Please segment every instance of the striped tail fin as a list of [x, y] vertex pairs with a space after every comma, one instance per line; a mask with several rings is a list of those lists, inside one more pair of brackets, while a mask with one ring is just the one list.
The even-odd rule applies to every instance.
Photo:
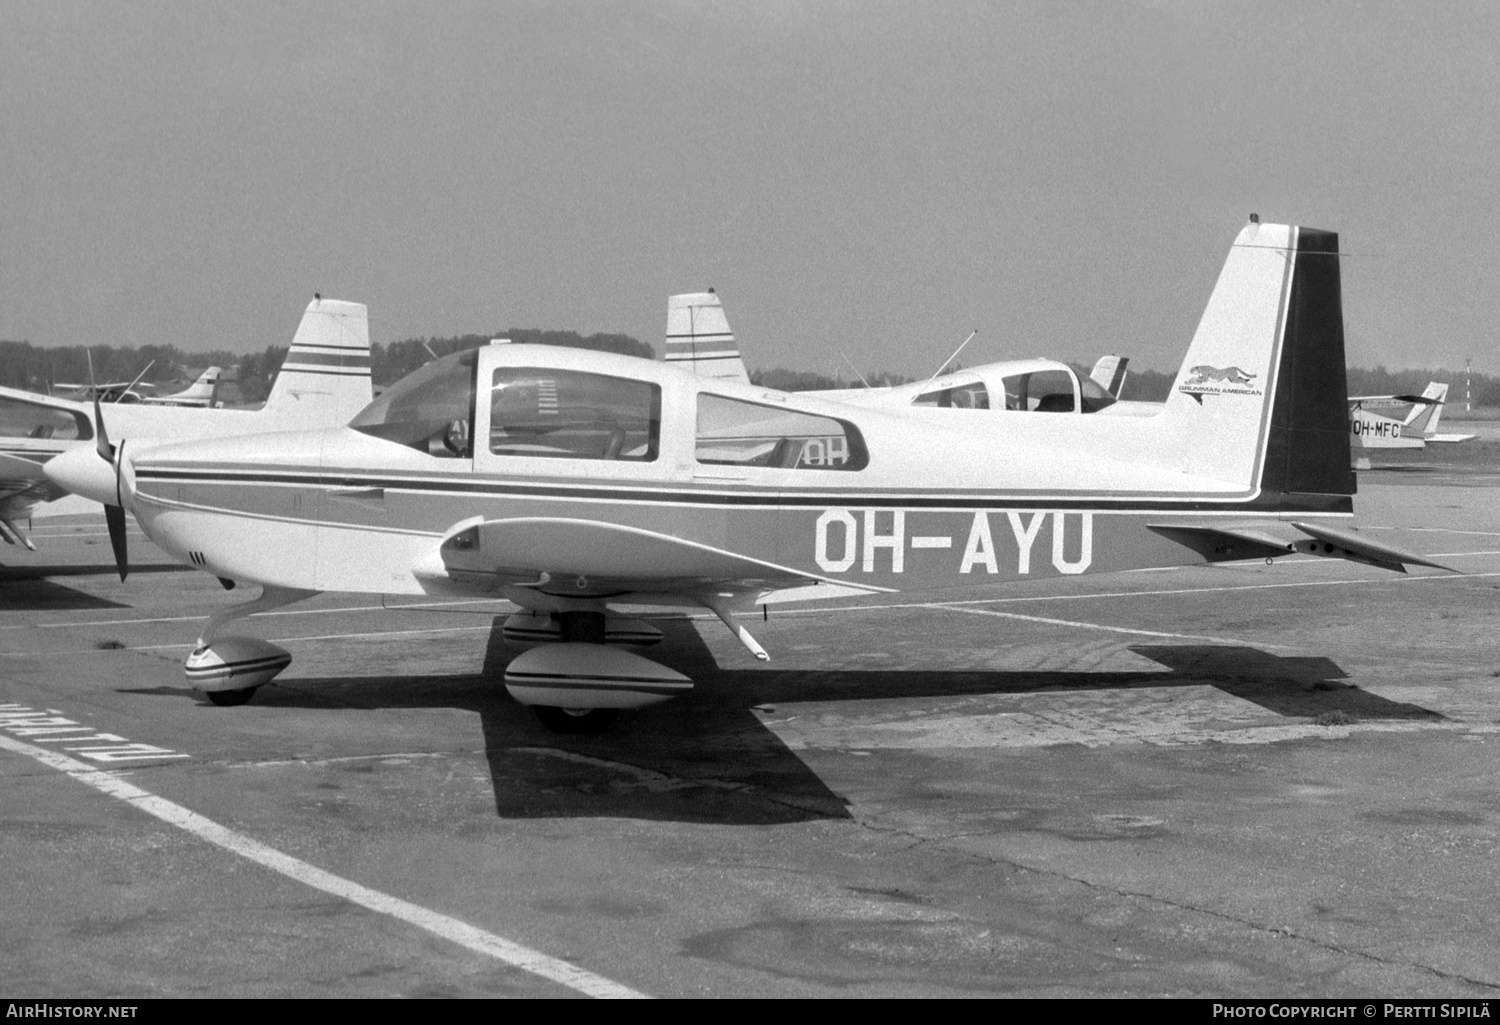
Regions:
[[308, 305], [262, 412], [278, 418], [278, 429], [294, 430], [344, 424], [373, 400], [367, 306], [363, 304], [318, 298]]
[[1356, 491], [1351, 465], [1338, 238], [1333, 232], [1253, 221], [1236, 238], [1161, 416], [1176, 436], [1169, 449], [1156, 455], [1182, 470], [1268, 492], [1349, 496]]
[[1127, 376], [1128, 357], [1111, 354], [1099, 357], [1090, 374], [1090, 378], [1106, 390], [1110, 394], [1118, 400]]
[[669, 296], [665, 348], [665, 361], [707, 377], [748, 382], [748, 375], [718, 296], [711, 291]]
[[1403, 425], [1403, 433], [1409, 433], [1424, 437], [1436, 434], [1441, 417], [1442, 406], [1446, 399], [1449, 388], [1447, 384], [1431, 382], [1424, 391], [1422, 397], [1433, 401], [1416, 404], [1409, 414]]

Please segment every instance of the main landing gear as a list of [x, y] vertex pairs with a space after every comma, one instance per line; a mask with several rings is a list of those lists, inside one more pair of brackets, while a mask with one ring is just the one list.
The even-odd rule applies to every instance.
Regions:
[[243, 637], [216, 638], [218, 630], [227, 623], [254, 613], [289, 604], [316, 595], [316, 591], [266, 586], [258, 598], [223, 609], [208, 620], [197, 642], [197, 646], [185, 663], [185, 673], [191, 685], [206, 696], [212, 704], [222, 707], [242, 705], [249, 701], [258, 687], [270, 681], [290, 664], [291, 656], [285, 649], [262, 639]]
[[[504, 673], [507, 690], [519, 703], [530, 706], [545, 727], [555, 732], [567, 734], [597, 734], [608, 727], [621, 709], [647, 707], [691, 691], [693, 682], [682, 674], [638, 655], [618, 649], [617, 644], [654, 643], [662, 638], [659, 630], [637, 620], [610, 618], [602, 611], [564, 611], [548, 617], [532, 612], [513, 615], [503, 626], [504, 635], [513, 642], [558, 641], [530, 649], [512, 661]], [[726, 606], [710, 604], [714, 612], [760, 660], [769, 658], [744, 628], [734, 623]]]

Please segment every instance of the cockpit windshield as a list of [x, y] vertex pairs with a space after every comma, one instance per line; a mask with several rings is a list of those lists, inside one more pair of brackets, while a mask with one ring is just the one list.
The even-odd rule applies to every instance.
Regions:
[[433, 456], [469, 459], [472, 455], [472, 430], [476, 385], [477, 351], [469, 350], [436, 360], [402, 379], [355, 416], [348, 426], [363, 433], [411, 447]]

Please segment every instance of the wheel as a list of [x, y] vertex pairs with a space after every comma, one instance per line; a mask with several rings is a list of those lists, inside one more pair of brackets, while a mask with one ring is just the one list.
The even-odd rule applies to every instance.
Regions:
[[543, 725], [550, 731], [562, 734], [585, 735], [599, 734], [609, 727], [616, 717], [619, 710], [608, 708], [568, 708], [538, 705], [532, 708]]
[[242, 705], [249, 702], [257, 688], [253, 687], [240, 689], [211, 691], [206, 692], [206, 696], [213, 705], [221, 707], [230, 707]]

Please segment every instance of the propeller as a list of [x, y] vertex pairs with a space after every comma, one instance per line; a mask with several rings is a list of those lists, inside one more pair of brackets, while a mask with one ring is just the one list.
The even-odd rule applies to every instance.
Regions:
[[120, 478], [124, 441], [117, 447], [110, 443], [103, 418], [99, 397], [94, 382], [91, 353], [88, 357], [91, 390], [94, 394], [93, 398], [96, 442], [96, 453], [114, 468], [116, 485], [116, 504], [104, 504], [105, 517], [111, 546], [121, 581], [125, 580], [128, 574], [128, 555], [126, 533], [126, 515], [121, 494]]

